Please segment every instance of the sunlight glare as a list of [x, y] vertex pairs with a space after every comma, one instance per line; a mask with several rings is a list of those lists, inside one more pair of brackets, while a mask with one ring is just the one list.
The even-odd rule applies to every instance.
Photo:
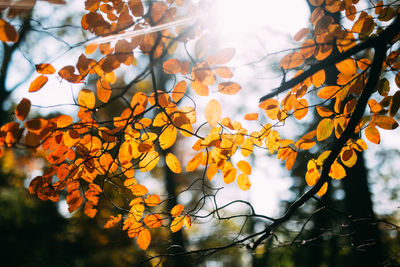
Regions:
[[250, 0], [246, 1], [238, 0], [216, 0], [212, 5], [212, 23], [215, 23], [215, 29], [225, 37], [232, 38], [242, 38], [248, 35], [253, 35], [258, 34], [259, 30], [267, 28], [273, 31], [277, 31], [293, 35], [302, 27], [306, 27], [309, 15], [309, 9], [304, 1], [282, 0], [278, 1], [258, 0]]

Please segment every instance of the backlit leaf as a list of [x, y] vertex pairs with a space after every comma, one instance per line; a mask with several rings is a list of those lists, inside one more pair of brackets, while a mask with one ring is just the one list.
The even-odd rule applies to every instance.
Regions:
[[148, 193], [148, 189], [144, 186], [139, 184], [135, 184], [130, 187], [130, 188], [133, 194], [137, 196], [142, 196]]
[[174, 219], [171, 223], [170, 228], [170, 230], [174, 233], [178, 231], [183, 227], [184, 223], [184, 216], [179, 216], [175, 218]]
[[252, 171], [252, 169], [249, 163], [246, 161], [240, 160], [237, 164], [238, 169], [244, 173], [245, 174], [250, 175]]
[[228, 67], [222, 66], [224, 67], [217, 67], [215, 70], [216, 74], [221, 77], [224, 78], [232, 78], [233, 76], [233, 74], [230, 68]]
[[329, 171], [329, 176], [334, 179], [341, 179], [345, 177], [346, 176], [346, 172], [342, 165], [336, 161], [331, 165], [330, 173]]
[[339, 71], [340, 72], [346, 75], [352, 75], [357, 72], [357, 67], [354, 59], [350, 58], [348, 59], [346, 59], [336, 64], [336, 67]]
[[320, 141], [327, 139], [331, 134], [334, 127], [333, 121], [330, 119], [326, 118], [319, 122], [319, 123], [317, 127], [317, 133], [316, 131], [317, 136], [317, 140]]
[[397, 113], [400, 107], [400, 91], [396, 91], [396, 92], [393, 96], [390, 101], [389, 108], [389, 115], [392, 117], [394, 117]]
[[333, 112], [327, 108], [321, 106], [317, 106], [316, 109], [318, 114], [322, 117], [329, 117], [334, 114], [333, 113]]
[[309, 29], [307, 28], [303, 28], [301, 29], [295, 34], [293, 38], [295, 41], [299, 41], [305, 37], [309, 32]]
[[218, 91], [221, 93], [229, 95], [233, 95], [240, 91], [241, 90], [241, 86], [238, 84], [234, 82], [223, 82], [218, 85]]
[[193, 80], [195, 81], [191, 81], [191, 86], [193, 90], [194, 90], [197, 95], [202, 96], [208, 96], [209, 94], [209, 90], [208, 86], [204, 85], [204, 84], [197, 80]]
[[34, 67], [36, 67], [36, 71], [40, 74], [54, 74], [56, 71], [52, 65], [47, 63], [42, 63], [44, 64], [38, 64]]
[[160, 197], [158, 195], [154, 194], [150, 195], [148, 195], [145, 200], [146, 205], [149, 206], [156, 206], [160, 204], [161, 202]]
[[200, 152], [194, 156], [188, 163], [186, 167], [186, 171], [189, 172], [194, 171], [200, 164], [203, 158], [203, 152]]
[[318, 196], [320, 197], [324, 195], [327, 191], [328, 187], [328, 183], [326, 181], [321, 188], [317, 193]]
[[176, 217], [181, 215], [181, 214], [184, 209], [184, 205], [180, 204], [175, 205], [173, 208], [172, 208], [170, 212], [172, 217]]
[[298, 52], [294, 52], [283, 57], [280, 62], [280, 67], [282, 67], [284, 69], [290, 69], [295, 68], [303, 64], [304, 63], [304, 59], [303, 55]]
[[10, 24], [6, 21], [2, 19], [0, 19], [0, 41], [5, 42], [14, 42], [14, 43], [18, 41], [18, 34], [15, 28]]
[[158, 214], [150, 214], [143, 218], [143, 220], [144, 224], [150, 228], [157, 228], [162, 226], [163, 221], [162, 217]]
[[93, 92], [91, 90], [87, 89], [81, 89], [78, 95], [78, 105], [89, 109], [93, 109], [95, 105], [95, 96]]
[[383, 129], [389, 130], [396, 129], [399, 125], [396, 120], [388, 116], [382, 115], [378, 115], [375, 120], [372, 121], [379, 127]]
[[311, 76], [311, 80], [313, 85], [317, 88], [321, 86], [325, 81], [325, 71], [323, 70], [321, 70], [317, 72]]
[[320, 90], [317, 94], [320, 98], [325, 99], [330, 99], [336, 95], [340, 89], [340, 87], [338, 86], [326, 86]]
[[207, 60], [208, 64], [211, 65], [220, 65], [225, 64], [231, 60], [235, 54], [236, 50], [235, 48], [225, 48], [220, 50], [216, 53], [217, 54], [208, 57]]
[[43, 75], [42, 75], [40, 76], [39, 76], [33, 81], [31, 83], [28, 91], [31, 92], [35, 92], [39, 90], [47, 83], [48, 79], [49, 78]]
[[186, 81], [179, 81], [175, 86], [172, 92], [172, 100], [176, 103], [183, 97], [186, 92], [187, 88], [187, 84]]
[[176, 74], [180, 72], [181, 70], [181, 62], [177, 59], [170, 59], [166, 61], [165, 61], [163, 65], [163, 69], [165, 73], [170, 74]]
[[251, 183], [247, 175], [245, 174], [240, 174], [237, 179], [238, 185], [241, 190], [246, 191], [251, 187]]
[[294, 115], [296, 119], [300, 120], [306, 116], [308, 112], [308, 103], [306, 99], [302, 98], [303, 99], [298, 100], [294, 107]]
[[138, 236], [137, 239], [137, 243], [140, 248], [144, 250], [146, 250], [148, 247], [151, 241], [151, 235], [148, 229], [144, 229], [140, 231]]
[[29, 113], [31, 107], [31, 103], [29, 99], [23, 98], [17, 106], [15, 112], [17, 118], [22, 121], [25, 120], [26, 117]]
[[222, 113], [222, 109], [220, 104], [217, 100], [213, 99], [209, 101], [205, 108], [205, 116], [207, 121], [212, 127], [216, 127], [218, 123], [221, 118]]
[[160, 135], [159, 136], [159, 143], [161, 148], [165, 150], [166, 149], [170, 147], [175, 143], [177, 135], [177, 131], [175, 127], [173, 125], [169, 125], [169, 126], [163, 128], [163, 129]]
[[165, 158], [166, 163], [170, 170], [175, 173], [181, 173], [181, 168], [179, 160], [176, 157], [176, 156], [171, 153], [168, 153]]
[[258, 118], [258, 113], [247, 113], [246, 115], [245, 113], [244, 119], [247, 120], [257, 120]]

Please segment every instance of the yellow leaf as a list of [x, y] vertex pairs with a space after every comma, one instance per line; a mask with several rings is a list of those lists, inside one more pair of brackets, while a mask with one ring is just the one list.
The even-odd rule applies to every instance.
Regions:
[[97, 91], [97, 95], [98, 99], [104, 103], [107, 103], [111, 95], [111, 88], [108, 82], [104, 80], [100, 79], [98, 79], [96, 83]]
[[249, 163], [246, 161], [240, 160], [237, 164], [238, 169], [244, 173], [245, 174], [250, 175], [252, 171], [252, 169]]
[[180, 204], [175, 205], [173, 208], [172, 208], [170, 212], [172, 217], [176, 217], [181, 215], [181, 214], [184, 209], [184, 205]]
[[87, 89], [83, 89], [79, 92], [78, 97], [78, 104], [81, 106], [89, 109], [93, 109], [95, 105], [95, 96], [93, 92], [91, 90]]
[[216, 127], [221, 117], [222, 111], [220, 103], [217, 100], [213, 99], [211, 100], [210, 100], [206, 106], [205, 111], [205, 116], [207, 120], [207, 121], [212, 127]]
[[140, 231], [138, 236], [137, 239], [137, 243], [140, 248], [144, 250], [146, 250], [148, 247], [151, 241], [151, 235], [149, 230], [148, 229], [144, 229]]
[[181, 173], [181, 168], [180, 163], [176, 156], [171, 153], [168, 153], [165, 158], [166, 163], [170, 170], [175, 173]]
[[47, 83], [48, 79], [49, 78], [43, 75], [42, 75], [40, 76], [39, 76], [33, 81], [31, 83], [28, 91], [31, 92], [35, 92], [39, 90]]
[[350, 168], [354, 166], [357, 160], [357, 155], [354, 151], [354, 150], [350, 148], [351, 149], [343, 149], [340, 154], [341, 160], [344, 165]]
[[175, 143], [177, 135], [177, 131], [175, 127], [173, 125], [169, 125], [169, 126], [163, 128], [163, 129], [159, 137], [159, 143], [161, 148], [165, 150], [166, 149], [170, 147]]
[[179, 216], [175, 218], [174, 219], [171, 223], [170, 228], [173, 233], [174, 233], [180, 230], [182, 227], [184, 223], [184, 216]]
[[273, 120], [277, 119], [277, 115], [280, 110], [279, 107], [279, 102], [275, 99], [268, 99], [259, 104], [260, 109], [261, 108], [264, 109], [268, 117], [272, 120]]
[[334, 125], [331, 119], [325, 118], [318, 124], [317, 129], [317, 133], [316, 131], [317, 136], [317, 140], [320, 141], [327, 139], [331, 134], [334, 127]]
[[23, 98], [17, 106], [15, 112], [17, 118], [22, 121], [25, 119], [29, 112], [31, 107], [31, 103], [29, 99]]
[[223, 83], [219, 83], [218, 87], [218, 91], [224, 94], [230, 95], [234, 95], [235, 94], [241, 90], [241, 86], [238, 84], [234, 82], [221, 82]]
[[207, 178], [211, 181], [212, 179], [218, 171], [218, 169], [217, 164], [212, 164], [210, 165], [209, 165], [206, 172]]
[[143, 172], [146, 172], [151, 170], [157, 165], [159, 158], [159, 153], [153, 150], [151, 151], [146, 153], [145, 156], [139, 163], [140, 170]]
[[191, 223], [192, 225], [191, 219], [192, 218], [188, 215], [187, 214], [184, 218], [184, 224], [187, 228], [191, 228]]
[[236, 178], [237, 171], [236, 168], [233, 167], [231, 162], [226, 162], [223, 171], [223, 179], [226, 184], [232, 183]]
[[237, 179], [238, 185], [241, 190], [246, 191], [251, 187], [251, 183], [247, 175], [245, 174], [240, 174]]

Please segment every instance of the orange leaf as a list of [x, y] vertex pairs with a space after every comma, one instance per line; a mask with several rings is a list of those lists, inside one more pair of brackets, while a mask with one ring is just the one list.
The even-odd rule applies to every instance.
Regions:
[[294, 108], [295, 109], [294, 114], [295, 118], [299, 120], [300, 120], [307, 115], [308, 111], [308, 103], [306, 99], [300, 99], [296, 104]]
[[177, 83], [172, 92], [172, 100], [176, 103], [183, 97], [186, 92], [187, 88], [187, 84], [186, 81], [181, 81]]
[[209, 101], [205, 108], [205, 116], [207, 120], [207, 121], [212, 127], [216, 127], [221, 117], [222, 113], [222, 109], [220, 104], [217, 100], [213, 99]]
[[176, 74], [180, 72], [181, 70], [181, 62], [177, 59], [170, 59], [166, 61], [165, 61], [163, 65], [163, 69], [165, 73], [170, 74]]
[[327, 192], [328, 184], [326, 181], [321, 188], [317, 193], [317, 195], [321, 197], [322, 196]]
[[146, 250], [148, 247], [151, 241], [151, 235], [149, 230], [148, 229], [144, 229], [140, 231], [137, 238], [137, 243], [140, 248], [144, 250]]
[[333, 112], [327, 108], [321, 106], [317, 106], [316, 109], [318, 114], [322, 117], [329, 117], [334, 114], [333, 113]]
[[180, 215], [181, 215], [181, 214], [184, 209], [184, 205], [180, 204], [178, 204], [176, 205], [172, 208], [170, 212], [171, 214], [171, 216], [176, 217]]
[[29, 112], [31, 107], [31, 103], [29, 99], [23, 98], [17, 106], [15, 113], [17, 118], [22, 121], [25, 119]]
[[179, 216], [175, 218], [174, 219], [171, 223], [170, 227], [171, 231], [175, 233], [176, 232], [178, 231], [183, 227], [184, 223], [184, 218], [183, 216]]
[[346, 75], [352, 75], [356, 73], [357, 69], [357, 67], [354, 59], [350, 58], [348, 58], [336, 64], [336, 67], [339, 71], [340, 72]]
[[235, 94], [241, 90], [241, 86], [239, 84], [232, 82], [223, 82], [218, 85], [218, 91], [224, 94], [230, 95], [234, 95]]
[[324, 99], [330, 99], [337, 94], [340, 89], [340, 87], [338, 86], [327, 86], [323, 88], [316, 94], [321, 98]]
[[378, 144], [380, 143], [380, 134], [377, 128], [372, 126], [370, 126], [365, 129], [365, 134], [368, 140], [373, 143]]
[[130, 188], [133, 194], [137, 196], [142, 196], [148, 193], [148, 189], [144, 186], [142, 185], [136, 184], [130, 187]]
[[313, 84], [316, 88], [320, 87], [325, 81], [325, 71], [323, 70], [321, 70], [317, 72], [311, 76], [311, 80]]
[[149, 206], [156, 206], [160, 204], [161, 202], [160, 197], [158, 195], [154, 194], [150, 195], [149, 194], [145, 200], [146, 205]]
[[238, 185], [241, 190], [246, 191], [251, 187], [251, 183], [247, 175], [245, 174], [240, 174], [237, 179]]
[[373, 121], [377, 126], [383, 129], [390, 130], [397, 128], [399, 125], [396, 120], [388, 116], [382, 115], [378, 115]]
[[175, 127], [173, 125], [169, 125], [169, 126], [164, 127], [160, 135], [159, 136], [159, 143], [161, 148], [165, 150], [166, 149], [170, 147], [175, 143], [177, 135], [177, 131]]
[[165, 158], [166, 163], [170, 170], [175, 173], [181, 173], [181, 168], [180, 163], [176, 156], [171, 153], [168, 153]]
[[162, 226], [163, 221], [162, 217], [158, 214], [149, 214], [151, 215], [147, 215], [143, 220], [144, 224], [150, 228], [157, 228]]
[[321, 121], [320, 122], [317, 127], [317, 133], [316, 131], [317, 136], [317, 140], [320, 141], [327, 139], [331, 134], [334, 127], [333, 121], [330, 119], [326, 118]]
[[234, 168], [230, 162], [226, 162], [223, 171], [223, 179], [226, 184], [232, 183], [236, 178], [237, 172], [236, 168]]
[[97, 95], [98, 99], [104, 103], [107, 103], [111, 95], [111, 88], [108, 82], [104, 80], [100, 79], [98, 79], [96, 83], [97, 91]]
[[301, 29], [295, 34], [293, 38], [295, 41], [299, 41], [305, 37], [309, 32], [309, 29], [307, 28], [303, 28]]
[[209, 90], [208, 86], [204, 85], [204, 84], [197, 80], [193, 80], [195, 81], [191, 81], [191, 86], [193, 90], [194, 90], [197, 95], [202, 96], [208, 96], [209, 94]]
[[186, 167], [186, 171], [189, 172], [194, 171], [200, 164], [203, 158], [203, 152], [200, 152], [194, 156], [188, 163]]
[[342, 165], [335, 161], [331, 166], [330, 173], [329, 171], [329, 176], [334, 179], [341, 179], [345, 177], [346, 176], [346, 172]]
[[369, 101], [368, 99], [368, 106], [370, 107], [371, 113], [376, 113], [382, 110], [382, 106], [374, 99], [370, 99]]
[[104, 226], [104, 228], [111, 228], [115, 226], [120, 220], [121, 222], [122, 217], [121, 214], [118, 214], [118, 216], [110, 216], [109, 220], [108, 220]]
[[14, 27], [6, 21], [2, 19], [0, 19], [0, 41], [7, 42], [14, 42], [14, 43], [18, 41], [18, 34]]
[[78, 104], [81, 106], [89, 109], [93, 109], [95, 105], [95, 96], [93, 92], [91, 90], [87, 89], [83, 89], [79, 92], [78, 97]]
[[242, 171], [245, 174], [250, 175], [252, 171], [252, 169], [249, 163], [246, 161], [245, 161], [242, 160], [237, 163], [237, 166], [241, 172]]
[[56, 72], [53, 66], [52, 65], [47, 63], [42, 63], [44, 64], [38, 64], [34, 67], [36, 67], [36, 71], [40, 74], [54, 74]]
[[75, 67], [70, 65], [62, 68], [58, 73], [59, 76], [64, 79], [72, 83], [79, 83], [81, 80], [81, 76], [79, 75], [74, 74], [75, 70]]
[[98, 45], [95, 43], [91, 43], [93, 44], [88, 44], [85, 48], [85, 53], [88, 55], [93, 54], [97, 49]]
[[209, 165], [206, 172], [207, 178], [211, 181], [212, 179], [218, 171], [218, 169], [217, 164], [212, 164], [210, 165]]
[[46, 76], [42, 75], [40, 76], [39, 76], [33, 81], [31, 83], [28, 91], [31, 92], [35, 92], [39, 90], [47, 83], [48, 79]]
[[258, 113], [247, 113], [249, 114], [245, 114], [244, 119], [247, 120], [257, 120], [258, 118]]
[[302, 54], [298, 52], [294, 52], [283, 57], [280, 62], [280, 67], [282, 67], [284, 69], [290, 69], [295, 68], [303, 64], [304, 62], [304, 58]]

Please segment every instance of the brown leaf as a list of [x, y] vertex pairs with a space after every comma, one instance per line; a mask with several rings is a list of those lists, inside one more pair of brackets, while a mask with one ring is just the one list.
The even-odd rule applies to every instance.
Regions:
[[31, 107], [31, 103], [29, 99], [23, 98], [17, 106], [15, 113], [17, 118], [22, 121], [25, 119], [29, 112]]
[[15, 28], [10, 24], [6, 21], [2, 19], [0, 19], [0, 41], [7, 42], [14, 42], [14, 43], [18, 41], [18, 34]]

